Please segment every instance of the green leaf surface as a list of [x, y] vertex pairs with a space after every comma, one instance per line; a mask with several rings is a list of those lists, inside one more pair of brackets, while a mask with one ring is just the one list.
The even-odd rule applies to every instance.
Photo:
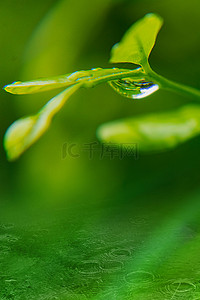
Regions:
[[49, 127], [53, 117], [63, 106], [67, 100], [80, 86], [80, 84], [76, 84], [68, 88], [53, 98], [40, 110], [38, 114], [19, 119], [12, 124], [8, 129], [5, 135], [4, 140], [4, 146], [7, 153], [7, 158], [11, 161], [16, 159], [35, 142], [39, 139]]
[[200, 107], [196, 105], [186, 106], [178, 110], [164, 113], [156, 113], [133, 118], [123, 119], [101, 125], [97, 131], [97, 135], [101, 141], [108, 143], [118, 144], [122, 146], [128, 144], [133, 147], [135, 147], [136, 142], [141, 152], [158, 152], [173, 148], [199, 134], [200, 132]]
[[146, 16], [138, 21], [134, 24], [130, 28], [125, 34], [120, 43], [116, 44], [112, 49], [110, 63], [120, 63], [122, 62], [127, 63], [132, 63], [144, 66], [148, 61], [149, 56], [154, 45], [156, 40], [157, 35], [161, 27], [162, 27], [163, 21], [161, 17], [155, 14], [147, 14]]
[[17, 81], [11, 84], [5, 86], [4, 89], [6, 91], [13, 94], [32, 94], [36, 93], [43, 92], [55, 89], [69, 86], [77, 83], [78, 80], [86, 78], [87, 79], [90, 74], [90, 71], [76, 71], [78, 72], [70, 73], [68, 74], [55, 77], [43, 78], [35, 80], [27, 81], [23, 82], [19, 81]]

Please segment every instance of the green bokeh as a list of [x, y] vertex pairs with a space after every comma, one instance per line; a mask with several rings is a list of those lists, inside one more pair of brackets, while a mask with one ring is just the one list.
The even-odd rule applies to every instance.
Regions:
[[[102, 123], [147, 113], [154, 113], [177, 108], [191, 100], [165, 91], [160, 91], [143, 100], [132, 101], [117, 95], [107, 84], [91, 89], [78, 91], [55, 118], [49, 131], [16, 162], [8, 164], [2, 145], [0, 163], [1, 200], [0, 249], [0, 299], [112, 299], [142, 300], [167, 299], [200, 299], [200, 261], [199, 257], [200, 237], [200, 218], [199, 161], [200, 141], [198, 137], [169, 152], [145, 156], [139, 153], [139, 158], [127, 157], [121, 160], [117, 156], [112, 160], [108, 155], [100, 160], [101, 145], [99, 144], [91, 160], [88, 151], [82, 151], [85, 143], [97, 142], [96, 129]], [[174, 80], [200, 88], [199, 78], [200, 62], [199, 52], [200, 46], [199, 20], [200, 0], [162, 0], [118, 1], [114, 0], [42, 1], [9, 0], [0, 2], [1, 62], [1, 87], [16, 80], [27, 80], [39, 77], [54, 76], [78, 70], [96, 67], [111, 67], [108, 63], [110, 50], [113, 45], [118, 42], [130, 25], [147, 13], [154, 12], [162, 16], [165, 22], [150, 58], [151, 66], [161, 74]], [[0, 103], [1, 125], [1, 141], [7, 127], [17, 118], [37, 112], [39, 108], [55, 94], [51, 92], [35, 95], [16, 96], [7, 94], [2, 89]], [[80, 150], [80, 158], [65, 157], [65, 143], [76, 143], [76, 151]]]

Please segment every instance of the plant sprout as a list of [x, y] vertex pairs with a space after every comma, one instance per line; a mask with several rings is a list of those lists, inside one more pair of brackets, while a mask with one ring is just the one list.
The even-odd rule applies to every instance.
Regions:
[[[35, 115], [22, 118], [14, 122], [8, 129], [5, 135], [4, 142], [4, 146], [9, 160], [15, 160], [36, 141], [48, 128], [54, 115], [60, 110], [71, 95], [80, 88], [89, 88], [106, 82], [119, 94], [132, 99], [139, 99], [147, 97], [160, 89], [169, 90], [187, 96], [200, 99], [200, 91], [194, 88], [173, 82], [154, 72], [149, 63], [149, 56], [155, 43], [158, 33], [162, 27], [163, 21], [161, 17], [155, 14], [149, 14], [131, 26], [125, 34], [120, 43], [116, 44], [111, 51], [110, 63], [131, 63], [140, 66], [134, 69], [127, 69], [115, 68], [105, 69], [99, 68], [83, 71], [78, 71], [73, 73], [55, 77], [23, 82], [18, 81], [3, 87], [8, 92], [14, 94], [31, 94], [64, 87], [64, 91], [59, 94], [52, 99]], [[200, 133], [199, 119], [200, 113], [200, 107], [196, 105], [183, 107], [178, 111], [140, 117], [132, 119], [126, 119], [102, 125], [97, 131], [98, 139], [108, 142], [123, 143], [138, 142], [142, 152], [155, 151], [160, 151], [174, 147], [180, 143], [185, 141]]]

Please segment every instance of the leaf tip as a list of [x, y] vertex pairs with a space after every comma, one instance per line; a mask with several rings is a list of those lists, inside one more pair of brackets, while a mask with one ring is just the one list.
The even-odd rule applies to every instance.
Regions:
[[31, 117], [23, 118], [16, 121], [8, 128], [5, 134], [3, 144], [4, 144], [4, 148], [6, 152], [7, 158], [10, 162], [15, 160], [28, 148], [29, 144], [27, 139], [35, 124], [36, 120], [35, 116]]
[[20, 81], [16, 81], [12, 83], [4, 86], [3, 88], [6, 92], [14, 94], [16, 94], [15, 87], [22, 83]]
[[159, 23], [161, 28], [164, 22], [164, 20], [159, 14], [155, 13], [149, 13], [147, 14], [146, 14], [144, 18], [148, 18], [153, 20], [157, 20]]

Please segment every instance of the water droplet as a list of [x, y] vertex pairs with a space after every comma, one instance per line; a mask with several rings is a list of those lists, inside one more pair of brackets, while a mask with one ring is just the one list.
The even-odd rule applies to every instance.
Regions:
[[0, 245], [0, 260], [4, 258], [2, 257], [7, 254], [9, 254], [9, 253], [11, 249], [10, 247], [2, 245]]
[[12, 242], [10, 243], [15, 242], [18, 240], [18, 239], [19, 238], [13, 235], [3, 234], [1, 234], [0, 237], [0, 242], [9, 242], [7, 243]]
[[100, 67], [96, 68], [92, 68], [91, 71], [97, 71], [102, 70], [102, 68], [98, 68]]
[[131, 224], [142, 226], [140, 225], [148, 225], [148, 222], [146, 218], [144, 217], [135, 217], [133, 218], [132, 218], [129, 220]]
[[9, 223], [5, 224], [1, 224], [0, 226], [0, 229], [7, 230], [13, 229], [14, 225], [13, 223]]
[[7, 279], [6, 278], [5, 283], [13, 284], [11, 283], [16, 283], [18, 281], [14, 279]]
[[196, 285], [189, 280], [185, 279], [176, 279], [178, 280], [170, 281], [162, 288], [160, 290], [163, 294], [167, 294], [175, 296], [177, 296], [183, 293], [184, 293], [184, 296], [187, 293], [193, 293], [196, 289]]
[[131, 252], [130, 249], [116, 248], [117, 249], [112, 249], [110, 253], [111, 256], [121, 258], [121, 259], [126, 258], [131, 256]]
[[128, 98], [135, 99], [141, 99], [146, 97], [152, 94], [158, 90], [159, 88], [159, 86], [150, 81], [146, 81], [143, 79], [139, 81], [136, 81], [130, 78], [126, 78], [128, 79], [121, 79], [109, 82], [110, 86], [119, 94]]
[[88, 275], [92, 275], [100, 273], [101, 271], [100, 265], [98, 261], [85, 261], [78, 267], [78, 271], [83, 274]]
[[121, 261], [113, 260], [108, 260], [102, 263], [102, 270], [107, 273], [113, 272], [117, 271], [122, 270], [124, 265], [123, 264]]
[[81, 244], [83, 245], [87, 248], [92, 249], [93, 252], [95, 248], [95, 251], [102, 250], [102, 252], [105, 247], [105, 242], [102, 240], [97, 240], [93, 239], [95, 240], [90, 241], [92, 240], [87, 240]]
[[134, 271], [129, 273], [125, 276], [125, 280], [127, 283], [134, 284], [139, 284], [137, 283], [141, 284], [150, 283], [154, 281], [155, 279], [155, 275], [149, 272], [145, 271]]

